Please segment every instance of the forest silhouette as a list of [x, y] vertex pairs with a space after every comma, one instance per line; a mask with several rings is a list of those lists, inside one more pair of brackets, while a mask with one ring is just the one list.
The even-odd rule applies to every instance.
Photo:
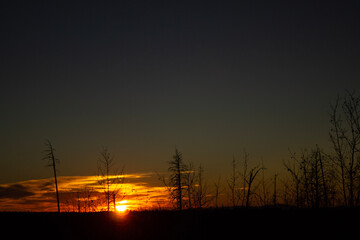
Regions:
[[57, 213], [1, 212], [0, 216], [6, 223], [2, 226], [9, 231], [18, 227], [24, 228], [24, 231], [13, 233], [16, 237], [36, 236], [53, 239], [81, 238], [86, 239], [111, 238], [140, 239], [202, 239], [213, 237], [256, 236], [254, 237], [286, 236], [291, 233], [303, 237], [313, 236], [323, 238], [333, 236], [344, 238], [354, 233], [360, 199], [360, 97], [353, 91], [346, 91], [343, 95], [336, 98], [329, 108], [329, 119], [330, 127], [328, 132], [331, 148], [325, 151], [317, 145], [310, 149], [302, 150], [299, 154], [289, 150], [289, 159], [283, 162], [284, 174], [276, 173], [270, 177], [265, 178], [267, 169], [262, 162], [254, 164], [245, 150], [239, 161], [235, 156], [229, 163], [231, 167], [231, 176], [219, 177], [216, 182], [210, 183], [205, 177], [205, 167], [201, 164], [197, 167], [184, 159], [181, 151], [175, 147], [174, 154], [168, 163], [168, 174], [156, 174], [168, 197], [167, 202], [157, 207], [145, 208], [140, 211], [117, 212], [117, 204], [128, 197], [122, 186], [127, 182], [123, 167], [116, 167], [110, 151], [105, 147], [101, 150], [98, 160], [98, 182], [100, 190], [95, 193], [88, 188], [81, 199], [78, 195], [74, 201], [62, 198], [63, 193], [58, 189], [56, 172], [56, 153], [51, 142], [47, 140], [45, 145], [44, 158], [53, 169], [56, 190], [51, 192], [56, 196]]
[[[305, 149], [298, 153], [289, 150], [289, 159], [283, 162], [284, 174], [275, 173], [272, 177], [265, 178], [267, 169], [263, 162], [254, 164], [245, 150], [239, 161], [234, 156], [231, 165], [231, 175], [224, 178], [221, 184], [221, 179], [211, 185], [204, 177], [204, 166], [200, 164], [197, 169], [194, 164], [183, 159], [182, 152], [175, 148], [173, 157], [168, 163], [168, 175], [158, 174], [158, 178], [165, 186], [169, 195], [169, 206], [178, 210], [198, 208], [223, 206], [232, 207], [269, 207], [284, 206], [302, 208], [356, 207], [360, 205], [360, 97], [356, 95], [355, 91], [345, 91], [343, 95], [336, 98], [329, 108], [329, 120], [330, 126], [328, 131], [331, 148], [324, 151], [321, 146], [316, 145], [309, 149]], [[222, 194], [221, 204], [219, 198]]]

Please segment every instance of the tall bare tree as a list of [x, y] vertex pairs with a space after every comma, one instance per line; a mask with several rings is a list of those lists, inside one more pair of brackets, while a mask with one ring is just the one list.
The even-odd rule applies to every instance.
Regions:
[[248, 207], [250, 206], [250, 197], [252, 193], [252, 188], [254, 181], [256, 178], [258, 174], [262, 169], [262, 167], [258, 166], [254, 166], [249, 172], [248, 176], [245, 180], [247, 184], [246, 204], [245, 206]]
[[249, 155], [245, 150], [244, 153], [244, 157], [242, 167], [242, 171], [240, 175], [241, 175], [242, 183], [242, 190], [239, 197], [241, 198], [241, 206], [245, 206], [246, 202], [246, 197], [247, 193], [246, 192], [247, 188], [246, 184], [247, 180], [248, 168], [248, 161]]
[[202, 208], [206, 206], [209, 202], [210, 198], [208, 196], [208, 189], [206, 181], [205, 183], [204, 174], [203, 176], [204, 169], [200, 163], [197, 174], [197, 180], [196, 185], [197, 187], [195, 193], [195, 206], [198, 208]]
[[264, 207], [265, 206], [268, 205], [269, 194], [268, 187], [268, 182], [265, 177], [265, 172], [266, 168], [265, 168], [263, 160], [261, 160], [261, 174], [262, 172], [261, 181], [261, 193], [263, 194], [259, 194], [260, 201]]
[[277, 205], [277, 178], [278, 174], [276, 173], [274, 176], [274, 180], [273, 195], [273, 206], [276, 207]]
[[321, 182], [324, 200], [324, 206], [327, 207], [329, 206], [328, 187], [329, 189], [328, 185], [327, 174], [328, 176], [326, 169], [326, 163], [324, 160], [325, 156], [324, 155], [320, 149], [318, 145], [316, 145], [316, 149], [314, 152], [315, 157], [319, 162], [321, 174]]
[[[114, 212], [116, 209], [116, 199], [119, 195], [121, 190], [121, 185], [125, 182], [124, 173], [124, 166], [120, 171], [115, 168], [114, 158], [111, 155], [107, 147], [103, 147], [101, 151], [100, 150], [100, 155], [98, 159], [98, 174], [99, 178], [98, 182], [103, 188], [108, 213], [110, 210], [111, 201], [113, 204]], [[121, 198], [124, 198], [124, 195], [121, 195]]]
[[237, 190], [238, 180], [237, 163], [235, 157], [233, 156], [232, 162], [231, 167], [232, 165], [232, 174], [230, 178], [231, 179], [227, 179], [227, 183], [230, 190], [230, 192], [232, 204], [233, 207], [237, 207], [238, 203]]
[[221, 176], [219, 175], [217, 182], [214, 183], [215, 190], [215, 194], [214, 198], [215, 202], [215, 207], [218, 208], [218, 204], [219, 196], [221, 193], [220, 187], [221, 185]]
[[169, 182], [170, 180], [169, 186], [171, 186], [170, 190], [170, 194], [175, 203], [177, 207], [177, 209], [181, 211], [183, 208], [183, 200], [184, 196], [183, 191], [184, 173], [187, 169], [185, 163], [184, 165], [183, 160], [181, 152], [176, 148], [175, 149], [175, 154], [173, 155], [173, 159], [169, 162], [169, 166], [168, 170], [171, 172], [170, 177]]
[[48, 166], [51, 167], [52, 167], [54, 175], [55, 185], [56, 192], [57, 204], [58, 211], [60, 214], [60, 205], [58, 189], [57, 177], [56, 170], [56, 163], [59, 163], [59, 159], [55, 158], [54, 151], [55, 153], [55, 150], [52, 145], [50, 141], [51, 140], [46, 140], [45, 143], [45, 150], [43, 151], [44, 155], [43, 159], [48, 161]]
[[295, 188], [295, 193], [290, 194], [293, 195], [295, 194], [295, 198], [296, 206], [299, 207], [300, 207], [301, 204], [300, 199], [300, 193], [302, 177], [301, 176], [301, 170], [299, 162], [296, 157], [295, 154], [290, 151], [292, 162], [291, 161], [285, 162], [283, 163], [286, 170], [290, 173], [292, 182]]
[[345, 96], [341, 98], [338, 97], [335, 104], [331, 105], [330, 120], [331, 127], [329, 133], [330, 139], [334, 153], [333, 160], [339, 168], [344, 205], [350, 206], [354, 206], [355, 202], [356, 191], [359, 191], [359, 186], [356, 186], [360, 173], [360, 101], [360, 97], [356, 96], [354, 92], [346, 91]]
[[184, 188], [186, 195], [185, 200], [187, 197], [187, 207], [191, 209], [192, 207], [193, 209], [194, 204], [195, 180], [196, 174], [192, 163], [191, 162], [187, 162], [189, 163], [186, 166], [186, 170], [187, 171], [183, 172], [184, 180]]

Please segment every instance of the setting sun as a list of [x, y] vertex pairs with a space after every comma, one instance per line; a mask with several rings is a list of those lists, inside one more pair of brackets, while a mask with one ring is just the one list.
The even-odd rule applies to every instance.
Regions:
[[127, 203], [127, 200], [122, 200], [124, 201], [120, 201], [118, 206], [116, 206], [116, 210], [119, 212], [123, 212], [127, 210], [127, 205], [123, 205]]
[[127, 207], [124, 205], [120, 205], [116, 207], [116, 210], [120, 212], [123, 212], [127, 210]]

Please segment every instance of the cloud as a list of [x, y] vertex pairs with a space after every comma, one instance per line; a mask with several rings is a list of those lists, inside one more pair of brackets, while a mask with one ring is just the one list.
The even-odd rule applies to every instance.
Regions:
[[38, 188], [43, 191], [49, 191], [49, 190], [54, 188], [54, 183], [53, 179], [48, 179], [50, 180], [45, 179], [43, 183], [40, 182]]
[[[8, 184], [0, 185], [0, 211], [57, 211], [56, 202], [55, 186], [53, 178], [37, 179]], [[134, 209], [154, 206], [161, 202], [165, 202], [167, 198], [167, 193], [164, 187], [160, 186], [155, 174], [151, 173], [141, 173], [139, 174], [133, 174], [123, 175], [125, 178], [125, 183], [121, 184], [112, 184], [111, 189], [118, 189], [118, 202], [122, 199], [128, 200], [128, 209]], [[80, 201], [84, 201], [81, 203], [83, 207], [85, 202], [90, 200], [92, 205], [97, 206], [96, 210], [102, 210], [104, 201], [104, 190], [103, 186], [99, 185], [99, 176], [60, 176], [58, 179], [58, 185], [61, 208], [65, 211], [69, 211], [76, 210]], [[117, 176], [111, 176], [112, 179]]]
[[34, 193], [30, 191], [29, 190], [28, 188], [20, 184], [11, 184], [13, 185], [5, 186], [0, 186], [0, 199], [12, 199], [16, 200], [22, 198], [34, 195]]

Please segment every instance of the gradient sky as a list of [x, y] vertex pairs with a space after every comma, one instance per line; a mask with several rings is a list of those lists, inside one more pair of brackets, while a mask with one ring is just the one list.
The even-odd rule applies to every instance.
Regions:
[[80, 4], [49, 1], [4, 1], [1, 6], [0, 71], [1, 86], [0, 91], [0, 183], [52, 177], [52, 172], [41, 159], [45, 139], [51, 139], [60, 160], [59, 176], [96, 175], [96, 163], [101, 146], [108, 146], [119, 166], [124, 164], [126, 173], [158, 171], [165, 171], [176, 146], [183, 154], [183, 159], [203, 164], [206, 176], [225, 176], [230, 171], [232, 155], [238, 158], [245, 148], [254, 165], [262, 159], [269, 170], [281, 168], [283, 159], [288, 158], [288, 148], [298, 150], [318, 144], [325, 149], [328, 145], [328, 118], [329, 104], [345, 89], [360, 90], [360, 1], [329, 1], [225, 1], [206, 1], [206, 4], [193, 1], [119, 1], [115, 4], [96, 1], [87, 1]]

